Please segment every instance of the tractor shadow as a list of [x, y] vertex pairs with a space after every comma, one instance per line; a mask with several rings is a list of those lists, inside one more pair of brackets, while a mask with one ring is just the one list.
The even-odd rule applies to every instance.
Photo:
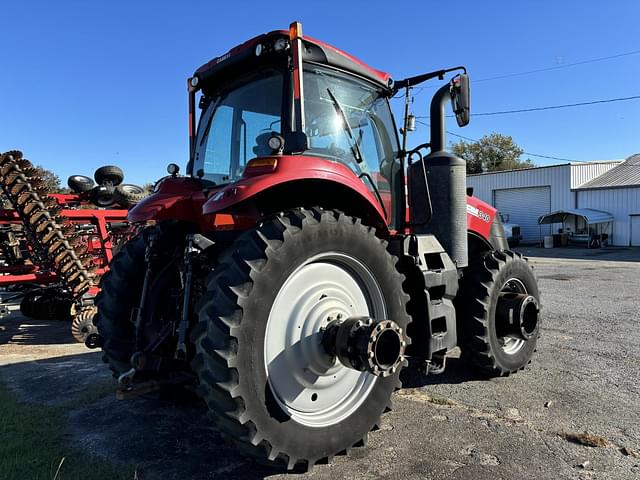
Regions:
[[[17, 315], [0, 322], [6, 329], [0, 333], [3, 342], [12, 341], [9, 345], [0, 346], [17, 352], [19, 356], [32, 352], [38, 360], [20, 360], [0, 366], [0, 380], [13, 391], [21, 402], [34, 405], [52, 405], [65, 409], [67, 421], [64, 437], [69, 446], [79, 454], [106, 460], [141, 479], [150, 480], [224, 478], [258, 480], [285, 473], [281, 470], [267, 467], [247, 458], [235, 444], [225, 438], [213, 425], [206, 406], [201, 400], [165, 395], [146, 396], [124, 401], [117, 400], [115, 394], [116, 384], [98, 351], [82, 350], [78, 354], [78, 346], [71, 337], [68, 324], [61, 322], [34, 322]], [[404, 370], [402, 376], [405, 389], [445, 383], [459, 383], [476, 378], [458, 358], [447, 358], [447, 368], [443, 374], [425, 376], [413, 366]], [[297, 477], [288, 473], [287, 478]]]
[[207, 413], [207, 408], [202, 401], [183, 395], [153, 395], [122, 401], [115, 399], [116, 384], [107, 366], [101, 361], [101, 352], [84, 348], [72, 339], [69, 322], [51, 321], [37, 321], [25, 318], [18, 311], [0, 320], [0, 381], [24, 404], [53, 406], [64, 410], [67, 420], [64, 439], [77, 454], [104, 459], [122, 468], [122, 472], [136, 472], [136, 479], [183, 479], [234, 478], [252, 480], [263, 479], [283, 471], [256, 464], [244, 456], [236, 446], [217, 431]]
[[474, 380], [483, 380], [484, 378], [470, 368], [465, 361], [460, 358], [447, 357], [445, 372], [438, 374], [431, 374], [427, 375], [421, 371], [417, 362], [411, 361], [408, 367], [403, 369], [400, 376], [402, 383], [402, 388], [418, 388], [432, 385], [453, 384], [459, 384]]
[[69, 426], [74, 447], [88, 452], [93, 456], [101, 457], [135, 470], [137, 478], [150, 479], [218, 478], [261, 479], [281, 472], [256, 464], [243, 455], [237, 447], [218, 432], [207, 414], [207, 408], [201, 401], [180, 399], [161, 398], [150, 396], [119, 402], [112, 393], [88, 407], [72, 411], [69, 416]]
[[66, 411], [67, 424], [63, 436], [69, 447], [77, 454], [106, 460], [122, 470], [123, 474], [147, 480], [230, 478], [257, 480], [284, 472], [257, 464], [241, 453], [239, 449], [217, 431], [207, 413], [207, 408], [202, 401], [183, 395], [150, 395], [123, 401], [117, 400], [115, 394], [116, 384], [107, 367], [101, 362], [101, 352], [87, 351], [87, 353], [40, 359], [0, 366], [0, 379], [24, 404], [55, 406]]
[[7, 316], [0, 319], [0, 345], [8, 344], [29, 346], [46, 345], [54, 345], [73, 344], [77, 343], [71, 334], [71, 325], [69, 321], [46, 320], [36, 320], [22, 316], [19, 311], [13, 311]]

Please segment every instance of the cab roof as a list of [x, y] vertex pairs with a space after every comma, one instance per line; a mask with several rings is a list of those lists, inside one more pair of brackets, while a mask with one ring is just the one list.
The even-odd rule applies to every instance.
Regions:
[[[390, 74], [374, 69], [358, 59], [347, 53], [328, 44], [304, 35], [302, 39], [304, 44], [303, 55], [303, 61], [310, 61], [335, 67], [365, 78], [387, 88], [392, 88], [392, 78]], [[253, 56], [255, 58], [256, 47], [261, 44], [264, 49], [270, 49], [277, 39], [283, 38], [289, 40], [289, 32], [285, 30], [276, 30], [255, 37], [231, 49], [223, 55], [214, 58], [197, 69], [193, 75], [200, 80], [206, 81], [218, 76], [232, 67], [237, 67]]]

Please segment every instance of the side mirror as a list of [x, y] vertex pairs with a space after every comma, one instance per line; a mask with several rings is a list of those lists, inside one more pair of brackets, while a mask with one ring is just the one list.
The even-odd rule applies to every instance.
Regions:
[[451, 97], [452, 109], [455, 115], [458, 124], [461, 128], [469, 124], [470, 118], [470, 88], [468, 75], [466, 73], [455, 76], [451, 81]]

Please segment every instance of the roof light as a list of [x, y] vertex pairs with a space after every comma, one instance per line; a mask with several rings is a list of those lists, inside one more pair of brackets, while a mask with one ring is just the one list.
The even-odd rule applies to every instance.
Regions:
[[290, 40], [295, 40], [299, 38], [302, 38], [302, 26], [300, 22], [294, 22], [290, 24], [289, 33]]
[[289, 45], [286, 39], [284, 38], [279, 38], [274, 42], [273, 49], [277, 52], [279, 52], [285, 50]]
[[260, 56], [263, 51], [263, 45], [259, 43], [259, 44], [256, 45], [255, 50], [255, 54], [258, 58]]
[[170, 163], [167, 167], [167, 172], [171, 175], [176, 177], [179, 172], [179, 167], [178, 165], [174, 163]]
[[284, 138], [278, 135], [274, 135], [269, 138], [268, 143], [269, 148], [271, 149], [273, 153], [281, 154], [283, 150], [284, 146]]

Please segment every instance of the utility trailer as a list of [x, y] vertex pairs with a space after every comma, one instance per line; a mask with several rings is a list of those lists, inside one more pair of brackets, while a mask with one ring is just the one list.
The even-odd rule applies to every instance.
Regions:
[[[531, 267], [522, 256], [509, 250], [495, 208], [466, 193], [466, 162], [446, 151], [445, 109], [449, 102], [460, 127], [469, 123], [469, 80], [465, 67], [443, 69], [398, 81], [325, 43], [303, 35], [300, 23], [292, 23], [289, 29], [260, 35], [201, 66], [188, 80], [190, 155], [184, 177], [173, 163], [153, 193], [129, 211], [129, 221], [144, 228], [115, 255], [96, 299], [98, 332], [89, 342], [102, 348], [105, 360], [118, 380], [121, 399], [159, 388], [181, 386], [195, 390], [211, 410], [218, 428], [259, 461], [302, 470], [364, 443], [390, 405], [392, 392], [401, 386], [399, 375], [410, 359], [428, 375], [444, 371], [447, 352], [460, 345], [465, 359], [483, 375], [507, 375], [526, 367], [535, 349], [539, 331], [539, 290]], [[430, 140], [414, 148], [407, 148], [412, 88], [427, 80], [448, 78], [431, 98]], [[404, 92], [405, 108], [400, 139], [388, 99]]]

